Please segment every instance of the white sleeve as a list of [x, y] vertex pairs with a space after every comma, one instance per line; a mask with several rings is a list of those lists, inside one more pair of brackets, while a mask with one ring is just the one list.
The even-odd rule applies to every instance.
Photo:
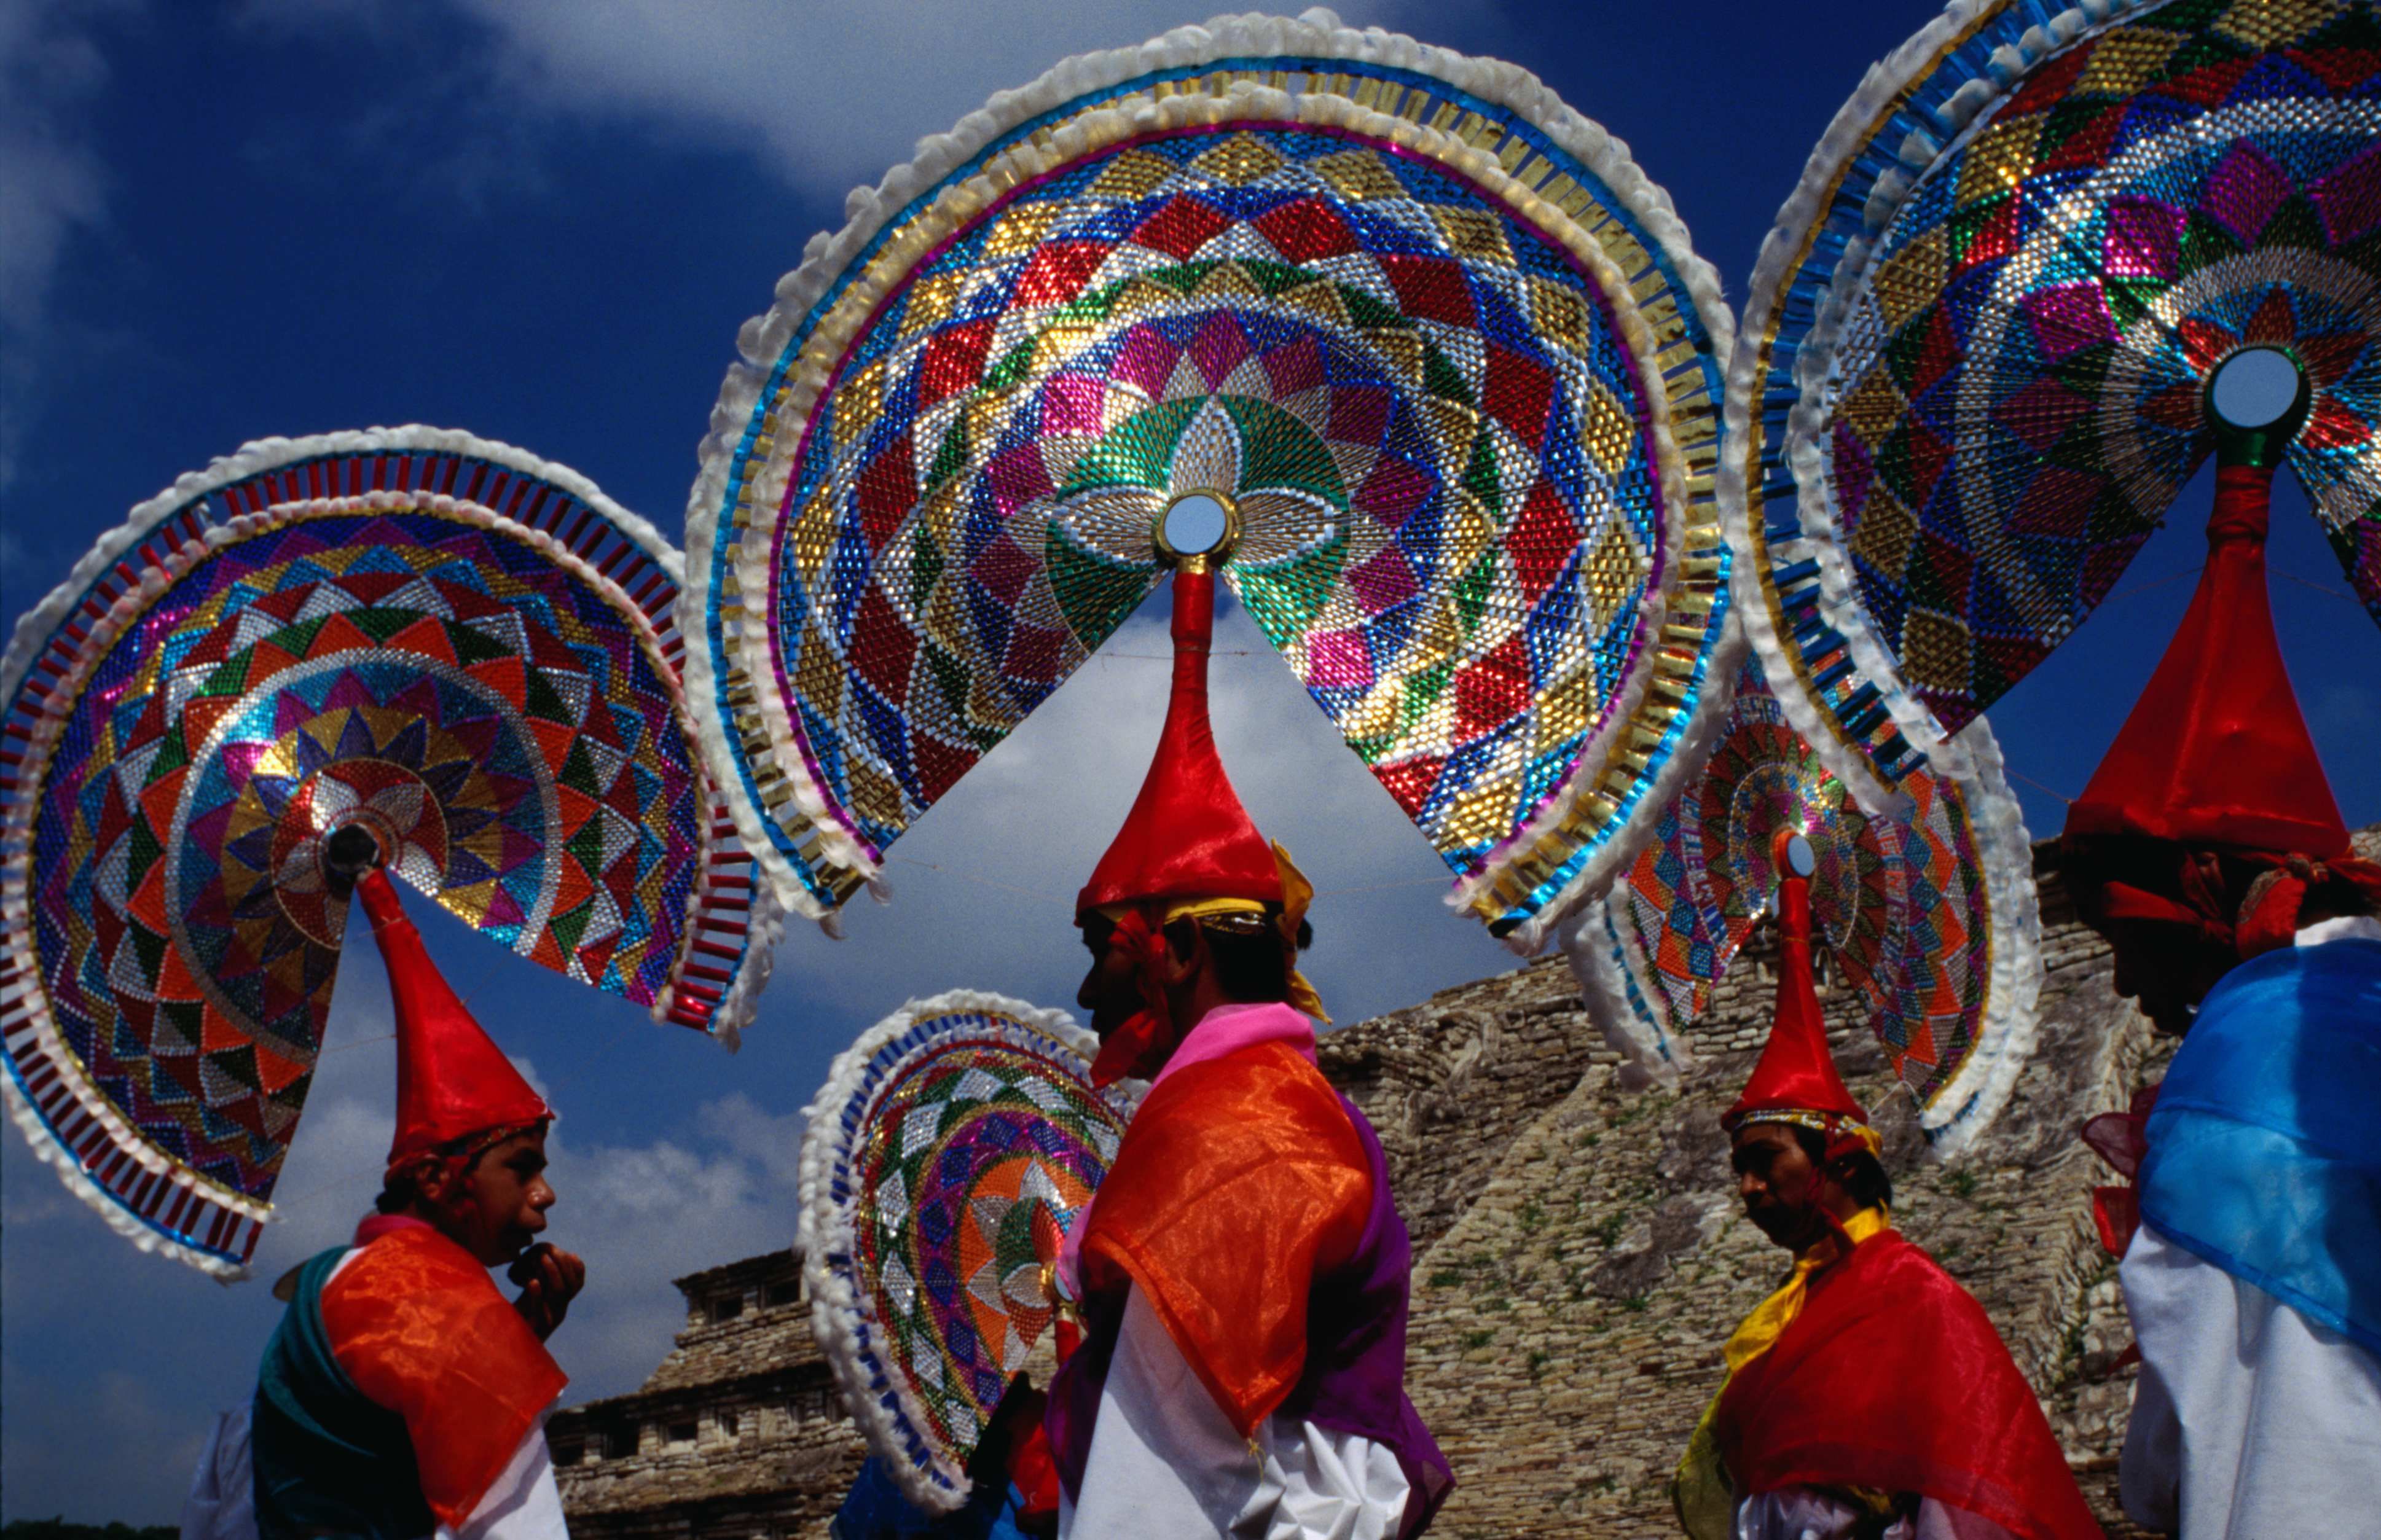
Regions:
[[202, 1449], [179, 1519], [179, 1540], [258, 1540], [250, 1439], [253, 1403], [245, 1403], [219, 1414]]
[[2207, 1540], [2265, 1540], [2268, 1536], [2369, 1533], [2373, 1492], [2381, 1486], [2381, 1359], [2263, 1291], [2174, 1243], [2145, 1224], [2137, 1233], [2118, 1271], [2143, 1363], [2119, 1473], [2123, 1502], [2135, 1522]]
[[1079, 1501], [1062, 1505], [1060, 1534], [1068, 1538], [1227, 1536], [1264, 1540], [1383, 1540], [1397, 1534], [1410, 1489], [1392, 1449], [1358, 1436], [1331, 1432], [1278, 1414], [1261, 1426], [1254, 1439], [1240, 1437], [1177, 1348], [1154, 1313], [1136, 1292], [1129, 1296], [1093, 1427]]
[[568, 1529], [543, 1431], [551, 1408], [527, 1431], [507, 1464], [460, 1528], [439, 1525], [434, 1540], [568, 1540]]
[[[1866, 1511], [1829, 1492], [1805, 1487], [1789, 1487], [1748, 1498], [1737, 1506], [1733, 1540], [1846, 1540], [1871, 1532], [1862, 1526], [1874, 1521]], [[1882, 1533], [1878, 1540], [2018, 1540], [2008, 1529], [1972, 1513], [1927, 1498], [1920, 1500], [1914, 1516], [1897, 1517]]]

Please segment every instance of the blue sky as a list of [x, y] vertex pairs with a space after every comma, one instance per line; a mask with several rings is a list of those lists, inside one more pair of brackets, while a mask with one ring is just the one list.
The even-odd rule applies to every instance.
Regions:
[[[984, 99], [1076, 51], [1133, 42], [1206, 13], [1148, 0], [1032, 6], [977, 0], [655, 6], [634, 0], [277, 0], [165, 6], [148, 0], [0, 0], [0, 615], [9, 625], [137, 501], [250, 438], [413, 420], [468, 429], [570, 465], [677, 537], [700, 438], [736, 337], [814, 231], [840, 224], [841, 197]], [[858, 904], [843, 943], [797, 930], [739, 1057], [553, 979], [444, 926], [428, 928], [458, 988], [560, 1104], [555, 1238], [589, 1255], [591, 1291], [556, 1343], [578, 1397], [632, 1388], [678, 1324], [669, 1276], [789, 1243], [799, 1117], [837, 1048], [905, 998], [962, 984], [1065, 1004], [1081, 969], [1068, 903], [1136, 789], [1163, 703], [1163, 624], [1139, 618], [893, 853], [894, 905]], [[116, 1241], [8, 1135], [1, 1137], [0, 1497], [6, 1516], [170, 1522], [209, 1410], [244, 1397], [276, 1309], [259, 1282], [227, 1290]], [[1525, 64], [1635, 148], [1740, 301], [1759, 241], [1822, 128], [1868, 64], [1927, 18], [1915, 3], [1500, 6], [1490, 0], [1398, 1], [1342, 13]], [[1296, 850], [1321, 890], [1312, 976], [1348, 1021], [1510, 965], [1510, 955], [1439, 904], [1445, 870], [1237, 613], [1215, 664], [1219, 738], [1252, 814]], [[2080, 636], [1993, 714], [2036, 832], [2055, 831], [2188, 601], [2204, 484]], [[257, 1265], [264, 1278], [341, 1237], [371, 1198], [390, 1124], [389, 1015], [377, 960], [360, 947], [342, 983], [324, 1057]], [[2381, 819], [2381, 637], [2354, 603], [2294, 488], [2277, 497], [2275, 602], [2299, 691], [2351, 823]]]

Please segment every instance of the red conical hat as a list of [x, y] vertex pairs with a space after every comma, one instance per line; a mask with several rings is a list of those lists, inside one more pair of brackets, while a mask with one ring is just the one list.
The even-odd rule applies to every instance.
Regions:
[[2251, 466], [2222, 466], [2208, 530], [2210, 552], [2190, 607], [2155, 673], [2066, 822], [2068, 836], [2141, 835], [2201, 847], [2233, 848], [2326, 860], [2347, 854], [2350, 841], [2289, 683], [2273, 628], [2265, 564], [2272, 469]]
[[1233, 788], [1218, 756], [1209, 718], [1207, 669], [1214, 621], [1214, 574], [1186, 563], [1174, 576], [1172, 694], [1154, 761], [1129, 816], [1078, 898], [1078, 915], [1140, 903], [1228, 898], [1260, 904], [1282, 903], [1285, 891], [1273, 850], [1258, 832]]
[[536, 1124], [553, 1118], [551, 1110], [480, 1026], [434, 966], [385, 872], [374, 867], [355, 883], [388, 971], [397, 1025], [398, 1072], [397, 1125], [388, 1162], [391, 1168], [476, 1133]]
[[1814, 983], [1812, 949], [1813, 928], [1808, 878], [1796, 870], [1789, 848], [1799, 836], [1783, 830], [1773, 840], [1773, 863], [1781, 882], [1777, 914], [1779, 942], [1777, 997], [1770, 1037], [1741, 1097], [1721, 1119], [1723, 1128], [1731, 1131], [1748, 1122], [1784, 1122], [1812, 1127], [1828, 1135], [1831, 1156], [1839, 1138], [1852, 1138], [1874, 1150], [1881, 1143], [1834, 1064]]

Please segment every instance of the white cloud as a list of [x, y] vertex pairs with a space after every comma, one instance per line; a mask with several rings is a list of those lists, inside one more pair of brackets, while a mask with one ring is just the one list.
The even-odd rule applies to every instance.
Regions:
[[90, 113], [110, 77], [98, 40], [103, 27], [135, 15], [138, 0], [14, 0], [0, 8], [0, 490], [13, 479], [20, 439], [31, 427], [33, 388], [48, 330], [50, 291], [68, 243], [78, 230], [98, 225], [105, 217], [108, 177], [89, 140]]
[[[834, 196], [908, 158], [916, 139], [945, 130], [999, 90], [1025, 84], [1070, 54], [1138, 43], [1208, 13], [1170, 0], [1049, 0], [1035, 5], [950, 0], [787, 5], [775, 0], [721, 0], [695, 6], [658, 0], [446, 0], [494, 44], [479, 60], [494, 91], [485, 99], [557, 119], [639, 118], [750, 150], [793, 188]], [[410, 7], [348, 0], [252, 0], [242, 13], [250, 24], [287, 31], [350, 33], [385, 42], [397, 36]], [[1440, 35], [1459, 18], [1487, 9], [1484, 0], [1360, 0], [1341, 7], [1347, 22], [1410, 27], [1423, 19]], [[458, 60], [441, 55], [441, 69], [458, 68]]]
[[120, 0], [21, 0], [0, 9], [0, 323], [20, 333], [37, 329], [64, 245], [76, 227], [97, 222], [104, 209], [105, 175], [86, 139], [86, 110], [106, 83], [109, 72], [96, 38], [99, 23], [131, 8]]

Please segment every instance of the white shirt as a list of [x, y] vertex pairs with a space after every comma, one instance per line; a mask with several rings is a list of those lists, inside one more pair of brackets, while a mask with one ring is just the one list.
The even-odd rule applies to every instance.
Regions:
[[[2293, 1535], [2381, 1534], [2372, 1498], [2381, 1486], [2381, 1361], [2351, 1340], [2143, 1225], [2119, 1266], [2119, 1279], [2143, 1361], [2119, 1468], [2124, 1510], [2138, 1523], [2200, 1540], [2257, 1540]], [[2295, 943], [2305, 948], [2341, 939], [2381, 940], [2381, 920], [2347, 916], [2301, 928]]]
[[[1850, 1540], [1870, 1515], [1845, 1500], [1811, 1488], [1794, 1487], [1748, 1498], [1737, 1506], [1732, 1540]], [[1898, 1519], [1881, 1534], [1878, 1540], [2016, 1540], [2003, 1526], [1967, 1511], [1923, 1498], [1914, 1517]]]
[[1392, 1449], [1358, 1435], [1333, 1432], [1277, 1413], [1244, 1439], [1199, 1379], [1138, 1290], [1130, 1292], [1093, 1427], [1079, 1498], [1060, 1505], [1061, 1540], [1167, 1540], [1203, 1536], [1287, 1540], [1391, 1540], [1402, 1522], [1410, 1488]]
[[2292, 1536], [2381, 1534], [2373, 1497], [2381, 1487], [2381, 1361], [2350, 1340], [2143, 1225], [2119, 1267], [2119, 1278], [2143, 1359], [2119, 1470], [2124, 1510], [2139, 1524], [2199, 1540], [2274, 1540]]

